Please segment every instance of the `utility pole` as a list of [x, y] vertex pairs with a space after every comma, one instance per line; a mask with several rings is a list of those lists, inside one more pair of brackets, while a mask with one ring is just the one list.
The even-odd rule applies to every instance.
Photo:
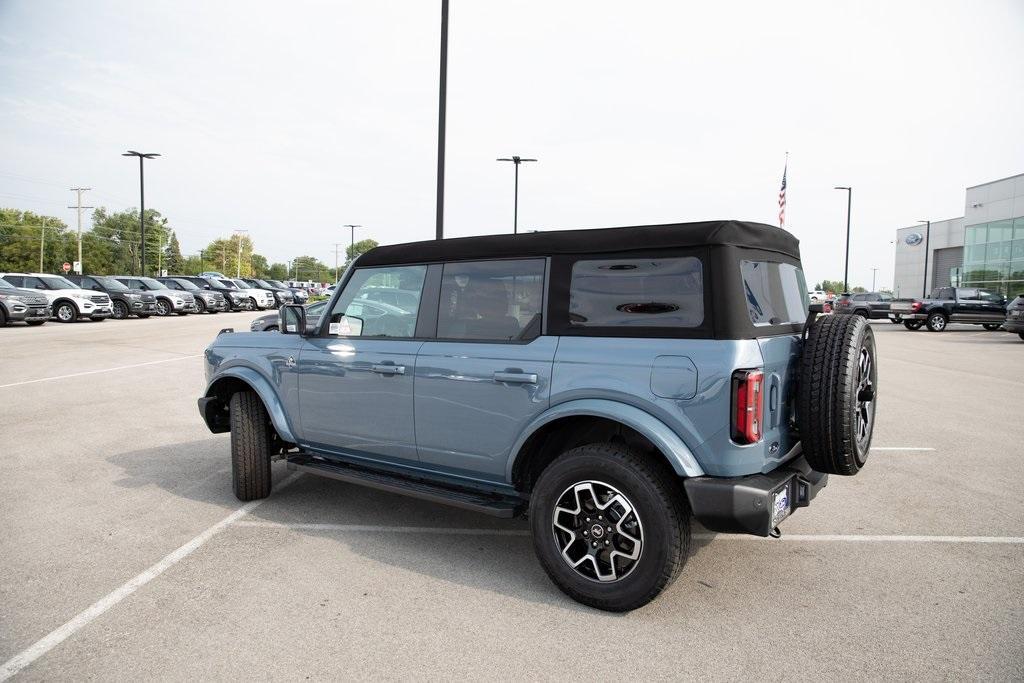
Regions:
[[204, 262], [204, 250], [201, 249], [199, 253], [200, 257], [200, 266], [199, 273], [201, 273], [205, 271]]
[[44, 249], [45, 237], [45, 229], [46, 225], [44, 217], [40, 216], [41, 224], [40, 252], [39, 265], [39, 270], [38, 272], [42, 273], [43, 271]]
[[440, 56], [438, 134], [437, 173], [436, 220], [436, 239], [443, 239], [444, 235], [443, 221], [444, 215], [445, 146], [447, 67], [449, 0], [442, 0], [441, 11]]
[[95, 208], [91, 206], [82, 206], [82, 192], [91, 190], [91, 188], [76, 187], [69, 190], [77, 193], [77, 204], [73, 207], [69, 206], [68, 208], [73, 208], [77, 209], [77, 252], [78, 274], [82, 274], [83, 267], [82, 258], [82, 210]]
[[[354, 232], [355, 228], [360, 228], [364, 226], [357, 224], [347, 224], [343, 227], [350, 227], [350, 243], [351, 251], [353, 252], [352, 257], [354, 260]], [[337, 275], [336, 278], [337, 281]]]
[[918, 220], [917, 223], [926, 223], [925, 249], [924, 252], [924, 266], [923, 289], [922, 298], [926, 298], [929, 296], [928, 285], [928, 264], [929, 254], [930, 232], [930, 220]]
[[241, 251], [242, 245], [241, 239], [242, 237], [242, 233], [247, 233], [249, 230], [243, 230], [237, 229], [233, 231], [238, 237], [238, 250], [236, 266], [236, 278], [240, 278]]
[[873, 274], [872, 279], [872, 286], [871, 291], [874, 292], [875, 290], [876, 275], [878, 270], [878, 268], [871, 268]]
[[510, 158], [500, 158], [496, 161], [513, 162], [515, 167], [514, 198], [514, 234], [517, 234], [518, 195], [518, 174], [520, 164], [526, 162], [536, 162], [538, 159], [528, 158], [523, 158], [515, 155]]
[[157, 275], [158, 277], [162, 276], [162, 231], [158, 236], [158, 266]]
[[339, 247], [343, 245], [343, 243], [334, 243], [335, 259], [335, 281], [337, 282], [339, 278], [339, 258], [338, 260], [339, 252]]

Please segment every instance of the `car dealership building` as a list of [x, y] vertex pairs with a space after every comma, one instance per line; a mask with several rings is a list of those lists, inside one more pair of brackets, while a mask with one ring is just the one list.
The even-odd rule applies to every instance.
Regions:
[[950, 286], [966, 286], [983, 288], [1013, 296], [1024, 291], [1024, 173], [1014, 176], [966, 188], [964, 216], [932, 222], [930, 228], [922, 223], [897, 230], [894, 277], [894, 294], [898, 297], [919, 297], [937, 287]]

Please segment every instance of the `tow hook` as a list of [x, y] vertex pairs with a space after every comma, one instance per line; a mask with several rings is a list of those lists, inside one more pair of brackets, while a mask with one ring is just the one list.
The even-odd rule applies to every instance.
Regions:
[[781, 530], [776, 525], [769, 533], [769, 537], [777, 539], [781, 538]]

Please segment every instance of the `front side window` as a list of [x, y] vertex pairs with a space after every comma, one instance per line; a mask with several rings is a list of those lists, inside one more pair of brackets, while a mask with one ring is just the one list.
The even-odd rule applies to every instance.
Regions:
[[490, 341], [512, 341], [532, 339], [540, 333], [545, 262], [541, 259], [447, 263], [444, 267], [441, 281], [437, 336], [441, 339], [456, 339]]
[[[347, 283], [344, 290], [333, 306], [328, 330], [329, 334], [350, 337], [376, 337], [411, 338], [415, 336], [415, 332], [419, 301], [422, 293], [427, 266], [416, 265], [357, 269]], [[395, 293], [394, 301], [403, 302], [398, 305], [381, 300], [390, 297], [380, 296], [370, 297], [371, 293]]]
[[571, 327], [699, 327], [704, 321], [704, 295], [702, 261], [695, 257], [676, 257], [660, 259], [620, 259], [580, 260], [573, 265], [570, 286], [569, 321]]
[[806, 321], [809, 303], [807, 296], [804, 275], [800, 268], [791, 264], [761, 261], [750, 261], [744, 260], [739, 263], [748, 313], [752, 324], [757, 327], [784, 324], [802, 323]]

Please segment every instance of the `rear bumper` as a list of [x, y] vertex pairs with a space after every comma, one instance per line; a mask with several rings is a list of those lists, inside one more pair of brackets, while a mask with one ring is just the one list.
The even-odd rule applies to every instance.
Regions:
[[801, 455], [769, 473], [735, 477], [697, 477], [684, 480], [684, 484], [695, 519], [710, 530], [725, 533], [741, 533], [768, 537], [779, 523], [801, 507], [806, 507], [822, 488], [827, 485], [828, 475], [811, 470], [804, 457]]
[[1024, 332], [1024, 319], [1013, 319], [1007, 318], [1003, 324], [1004, 329], [1009, 332], [1018, 333]]

